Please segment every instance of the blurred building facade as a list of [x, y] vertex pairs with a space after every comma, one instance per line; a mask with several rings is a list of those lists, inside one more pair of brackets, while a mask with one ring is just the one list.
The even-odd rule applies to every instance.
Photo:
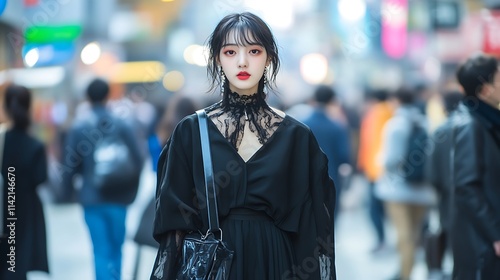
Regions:
[[[23, 0], [7, 2], [0, 19], [0, 82], [11, 80], [31, 88], [37, 96], [34, 112], [37, 120], [49, 127], [63, 125], [72, 114], [72, 109], [83, 97], [83, 88], [93, 76], [103, 76], [115, 84], [114, 90], [116, 95], [132, 94], [153, 103], [160, 103], [172, 93], [179, 91], [206, 99], [206, 39], [220, 18], [231, 12], [252, 11], [262, 16], [270, 25], [279, 43], [283, 65], [278, 80], [279, 97], [275, 101], [285, 108], [308, 99], [317, 84], [328, 84], [336, 87], [342, 102], [354, 106], [364, 99], [364, 90], [374, 88], [395, 88], [402, 84], [443, 83], [452, 78], [455, 66], [473, 52], [484, 51], [500, 56], [500, 0], [298, 0], [209, 0]], [[47, 131], [43, 133], [49, 140], [51, 133]]]

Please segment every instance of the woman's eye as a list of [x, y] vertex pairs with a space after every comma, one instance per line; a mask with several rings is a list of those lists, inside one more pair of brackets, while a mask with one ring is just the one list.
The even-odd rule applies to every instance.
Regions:
[[229, 50], [225, 51], [225, 54], [230, 55], [234, 55], [235, 53], [236, 52], [232, 50]]
[[251, 50], [250, 53], [253, 54], [258, 54], [262, 51], [255, 49], [253, 50]]

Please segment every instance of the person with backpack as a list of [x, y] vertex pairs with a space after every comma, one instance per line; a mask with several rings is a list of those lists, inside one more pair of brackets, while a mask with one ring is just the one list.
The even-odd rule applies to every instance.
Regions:
[[75, 121], [67, 135], [64, 150], [63, 175], [64, 197], [70, 197], [74, 189], [73, 179], [75, 175], [82, 175], [82, 185], [78, 193], [78, 200], [82, 205], [85, 219], [93, 245], [96, 280], [121, 279], [122, 246], [125, 240], [127, 206], [133, 202], [137, 193], [142, 165], [142, 157], [131, 127], [127, 126], [122, 120], [112, 115], [105, 105], [109, 92], [109, 85], [104, 80], [96, 79], [89, 84], [86, 93], [91, 105], [91, 109], [86, 116]]
[[384, 89], [372, 91], [367, 97], [369, 105], [367, 111], [363, 114], [359, 134], [359, 142], [357, 166], [367, 180], [368, 194], [368, 209], [370, 221], [376, 234], [376, 241], [375, 245], [371, 251], [372, 254], [377, 254], [384, 251], [384, 248], [387, 248], [386, 235], [384, 224], [387, 219], [382, 202], [375, 194], [375, 184], [382, 173], [382, 168], [377, 158], [382, 145], [382, 133], [384, 125], [393, 116], [393, 107], [388, 100], [389, 94], [388, 90]]
[[436, 202], [436, 196], [431, 186], [426, 182], [425, 173], [427, 158], [432, 147], [428, 142], [429, 139], [426, 132], [426, 123], [425, 118], [414, 104], [415, 92], [407, 88], [399, 88], [395, 94], [394, 104], [396, 108], [393, 116], [385, 125], [383, 131], [382, 149], [379, 158], [383, 167], [383, 173], [377, 182], [375, 191], [377, 196], [383, 201], [389, 218], [394, 226], [397, 233], [398, 243], [398, 251], [400, 255], [400, 270], [394, 280], [409, 280], [414, 262], [414, 256], [416, 247], [428, 207]]

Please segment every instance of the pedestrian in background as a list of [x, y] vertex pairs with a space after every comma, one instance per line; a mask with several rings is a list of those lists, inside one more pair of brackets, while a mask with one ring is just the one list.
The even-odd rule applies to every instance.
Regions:
[[454, 262], [453, 279], [458, 280], [495, 280], [500, 279], [500, 163], [500, 73], [498, 61], [494, 57], [479, 55], [469, 59], [458, 68], [457, 78], [464, 90], [466, 96], [456, 115], [453, 119], [453, 175], [452, 230], [453, 234], [452, 245]]
[[376, 233], [376, 245], [372, 248], [371, 253], [377, 253], [382, 251], [386, 246], [384, 222], [386, 216], [383, 203], [375, 194], [375, 184], [382, 174], [383, 168], [378, 159], [379, 154], [382, 146], [382, 134], [384, 126], [388, 120], [393, 116], [393, 109], [388, 100], [388, 92], [382, 89], [370, 92], [368, 96], [369, 106], [365, 114], [363, 115], [360, 130], [358, 160], [358, 168], [364, 175], [368, 182], [368, 205], [369, 216]]
[[[185, 117], [194, 113], [197, 107], [197, 106], [191, 98], [179, 94], [172, 97], [168, 102], [166, 110], [158, 117], [158, 121], [155, 125], [155, 130], [149, 138], [149, 149], [153, 170], [156, 176], [158, 161], [161, 151], [166, 144], [176, 125]], [[150, 245], [148, 246], [158, 247], [158, 243], [153, 238], [153, 224], [155, 209], [155, 199], [153, 194], [142, 215], [138, 229], [134, 238], [134, 241], [139, 244]]]
[[[2, 232], [6, 234], [0, 238], [0, 252], [2, 260], [0, 264], [0, 279], [19, 280], [26, 280], [28, 271], [38, 271], [49, 272], [47, 252], [47, 245], [46, 228], [42, 203], [37, 193], [37, 189], [47, 178], [47, 160], [44, 144], [30, 135], [29, 130], [31, 123], [31, 112], [32, 94], [26, 87], [10, 84], [5, 90], [4, 107], [7, 118], [7, 131], [0, 132], [0, 136], [4, 139], [3, 147], [2, 170], [3, 184], [2, 188], [3, 194], [2, 208], [4, 216], [0, 218], [4, 220]], [[14, 248], [14, 268], [9, 262], [12, 248]], [[13, 235], [10, 233], [11, 229], [6, 226], [14, 222]], [[6, 220], [7, 218], [17, 218], [13, 221]], [[8, 236], [14, 236], [14, 239], [7, 239]], [[8, 205], [15, 206], [9, 210]], [[13, 268], [15, 272], [9, 271]]]
[[131, 128], [120, 119], [112, 115], [105, 105], [109, 92], [108, 83], [100, 79], [95, 79], [89, 84], [86, 93], [90, 103], [91, 109], [86, 118], [81, 118], [74, 123], [67, 135], [65, 148], [63, 182], [64, 189], [67, 194], [63, 197], [71, 197], [70, 193], [74, 191], [73, 177], [79, 174], [82, 178], [82, 185], [78, 193], [78, 200], [82, 205], [85, 219], [93, 245], [94, 259], [96, 280], [121, 279], [122, 246], [124, 242], [126, 230], [125, 226], [127, 206], [133, 202], [137, 193], [142, 164], [142, 160], [139, 148]]
[[426, 256], [428, 270], [431, 275], [436, 275], [436, 277], [441, 277], [442, 271], [442, 263], [446, 249], [450, 247], [451, 241], [450, 240], [452, 232], [451, 227], [451, 219], [450, 215], [452, 192], [452, 180], [450, 154], [453, 148], [452, 123], [453, 116], [456, 114], [456, 110], [464, 95], [460, 92], [456, 91], [446, 91], [442, 97], [445, 111], [447, 115], [446, 121], [437, 128], [433, 133], [431, 139], [434, 144], [434, 148], [431, 153], [429, 159], [429, 181], [436, 191], [438, 195], [439, 223], [439, 230], [435, 233], [427, 233]]
[[[436, 198], [432, 187], [424, 180], [420, 182], [414, 182], [407, 179], [404, 168], [407, 163], [413, 166], [413, 162], [406, 162], [412, 134], [412, 129], [416, 124], [426, 128], [426, 120], [414, 103], [415, 94], [411, 89], [401, 88], [395, 94], [394, 105], [396, 109], [393, 116], [385, 125], [383, 131], [383, 142], [380, 157], [384, 172], [376, 184], [376, 195], [383, 201], [388, 215], [396, 230], [398, 250], [400, 257], [400, 270], [394, 279], [409, 280], [413, 268], [417, 244], [428, 208], [435, 203]], [[416, 163], [414, 168], [418, 168]]]
[[[280, 64], [276, 42], [267, 24], [253, 13], [231, 14], [223, 18], [216, 27], [209, 40], [209, 63], [208, 70], [213, 88], [221, 86], [222, 100], [204, 109], [208, 117], [208, 131], [216, 186], [219, 218], [224, 240], [234, 255], [228, 279], [290, 279], [300, 277], [313, 280], [326, 279], [336, 279], [334, 245], [332, 220], [334, 205], [334, 185], [328, 174], [328, 161], [309, 128], [281, 111], [270, 107], [266, 101], [266, 91], [275, 80]], [[207, 232], [208, 225], [205, 208], [198, 203], [196, 194], [206, 192], [198, 120], [196, 115], [190, 115], [177, 125], [159, 159], [154, 238], [161, 243], [150, 279], [174, 279], [176, 262], [179, 257], [184, 233], [191, 231]]]
[[350, 156], [349, 134], [346, 126], [328, 116], [327, 111], [329, 105], [335, 102], [336, 95], [333, 89], [329, 86], [321, 85], [315, 90], [314, 97], [314, 104], [315, 108], [313, 112], [308, 118], [304, 120], [304, 124], [310, 127], [317, 140], [319, 145], [328, 158], [328, 171], [329, 175], [334, 181], [336, 189], [335, 217], [338, 215], [340, 205], [339, 203], [342, 190], [345, 186], [343, 186], [339, 169], [342, 164], [349, 164]]

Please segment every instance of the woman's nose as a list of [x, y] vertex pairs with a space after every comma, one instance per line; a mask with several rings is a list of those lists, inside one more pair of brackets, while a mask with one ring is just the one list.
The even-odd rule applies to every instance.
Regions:
[[247, 58], [245, 53], [240, 53], [238, 59], [238, 67], [240, 68], [244, 68], [248, 66]]

